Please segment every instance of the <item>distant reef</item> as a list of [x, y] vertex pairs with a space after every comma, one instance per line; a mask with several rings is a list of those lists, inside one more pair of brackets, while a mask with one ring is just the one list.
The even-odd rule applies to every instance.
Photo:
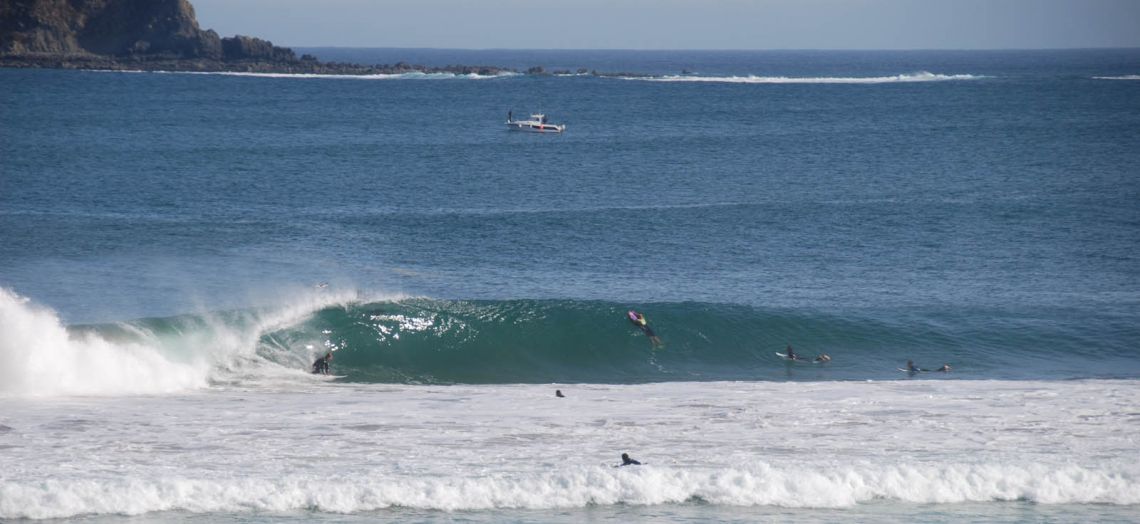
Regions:
[[269, 41], [247, 36], [220, 37], [214, 30], [200, 30], [193, 7], [188, 0], [0, 0], [0, 67], [29, 67], [74, 69], [323, 74], [394, 74], [415, 72], [493, 75], [515, 71], [492, 66], [457, 66], [431, 67], [401, 63], [393, 65], [364, 65], [321, 61], [310, 55], [298, 56], [289, 48], [275, 46]]

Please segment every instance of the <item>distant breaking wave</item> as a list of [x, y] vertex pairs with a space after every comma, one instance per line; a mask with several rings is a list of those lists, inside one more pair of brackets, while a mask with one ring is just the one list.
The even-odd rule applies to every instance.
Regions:
[[519, 73], [507, 72], [491, 75], [444, 73], [435, 73], [413, 72], [393, 74], [354, 75], [342, 74], [283, 73], [233, 72], [171, 71], [152, 71], [130, 70], [121, 71], [103, 70], [97, 70], [96, 72], [177, 74], [232, 76], [268, 78], [315, 79], [387, 80], [436, 80], [467, 79], [474, 80], [504, 78], [519, 75]]
[[954, 81], [975, 80], [985, 78], [985, 76], [965, 74], [951, 75], [936, 74], [924, 71], [916, 73], [873, 77], [798, 77], [776, 76], [709, 76], [675, 75], [639, 78], [635, 77], [622, 77], [628, 79], [661, 82], [701, 82], [724, 83], [761, 84], [869, 84]]
[[1102, 80], [1140, 80], [1140, 75], [1125, 75], [1121, 76], [1094, 76], [1093, 79]]

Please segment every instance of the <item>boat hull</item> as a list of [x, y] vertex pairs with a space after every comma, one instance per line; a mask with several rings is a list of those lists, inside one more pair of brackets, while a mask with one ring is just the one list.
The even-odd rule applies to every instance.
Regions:
[[518, 131], [542, 133], [560, 133], [564, 131], [565, 125], [546, 124], [520, 121], [509, 121], [506, 124], [511, 131]]

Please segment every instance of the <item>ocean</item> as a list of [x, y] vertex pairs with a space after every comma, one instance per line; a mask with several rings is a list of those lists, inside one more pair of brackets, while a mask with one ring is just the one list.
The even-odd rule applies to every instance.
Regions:
[[[420, 74], [344, 77], [0, 69], [0, 519], [64, 519], [88, 522], [406, 522], [756, 522], [1133, 522], [1140, 518], [1140, 63], [1140, 50], [948, 51], [548, 51], [313, 48], [297, 50], [336, 62], [543, 66], [549, 75], [467, 76]], [[507, 112], [518, 118], [537, 112], [567, 127], [563, 134], [508, 132]], [[644, 313], [660, 347], [626, 319], [630, 310]], [[315, 358], [332, 351], [331, 376], [308, 373]], [[620, 468], [622, 452], [645, 464]], [[788, 345], [806, 360], [781, 359]]]

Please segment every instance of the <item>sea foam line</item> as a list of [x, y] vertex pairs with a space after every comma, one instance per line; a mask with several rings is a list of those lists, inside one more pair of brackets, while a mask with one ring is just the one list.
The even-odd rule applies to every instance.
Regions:
[[362, 75], [328, 74], [296, 73], [269, 73], [247, 72], [191, 72], [169, 71], [156, 71], [156, 73], [210, 75], [267, 78], [316, 79], [386, 80], [439, 80], [462, 79], [477, 80], [503, 78], [517, 75], [519, 73], [506, 72], [494, 75], [465, 74], [449, 73], [442, 72], [438, 73], [413, 72], [403, 73]]
[[705, 76], [673, 75], [653, 77], [622, 77], [631, 80], [639, 80], [659, 82], [697, 82], [720, 83], [763, 84], [870, 84], [957, 81], [976, 80], [986, 78], [985, 76], [965, 74], [947, 75], [921, 71], [916, 73], [873, 77], [808, 77], [762, 76], [751, 75], [745, 76]]
[[841, 508], [881, 499], [924, 504], [1023, 500], [1043, 504], [1097, 504], [1134, 505], [1140, 503], [1140, 484], [1127, 474], [1101, 472], [1074, 466], [1065, 467], [993, 465], [922, 465], [845, 467], [832, 470], [780, 469], [761, 462], [747, 467], [716, 470], [644, 467], [637, 468], [577, 467], [542, 473], [493, 474], [488, 476], [435, 478], [390, 476], [379, 470], [367, 475], [338, 477], [289, 475], [282, 478], [190, 478], [186, 477], [81, 479], [73, 478], [0, 482], [0, 518], [63, 518], [92, 514], [138, 515], [158, 511], [222, 512], [315, 510], [344, 514], [399, 507], [449, 511], [504, 509], [582, 508], [593, 505], [654, 505], [683, 503], [698, 499], [714, 505], [807, 508]]
[[1140, 75], [1124, 75], [1120, 76], [1094, 76], [1093, 79], [1102, 80], [1140, 80]]
[[494, 75], [462, 74], [441, 72], [437, 73], [414, 72], [402, 73], [360, 75], [338, 74], [288, 73], [269, 73], [225, 71], [172, 71], [158, 70], [154, 71], [140, 70], [104, 70], [94, 69], [87, 71], [96, 73], [155, 74], [206, 75], [213, 76], [229, 76], [263, 78], [316, 79], [386, 80], [442, 80], [459, 79], [476, 80], [505, 78], [519, 75], [521, 73], [509, 72], [503, 72]]

